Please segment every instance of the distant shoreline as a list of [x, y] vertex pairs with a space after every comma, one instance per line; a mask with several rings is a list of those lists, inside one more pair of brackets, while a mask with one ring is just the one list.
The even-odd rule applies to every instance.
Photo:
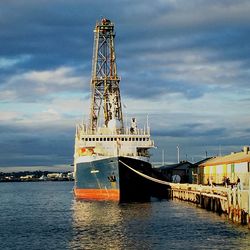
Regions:
[[4, 183], [17, 182], [59, 182], [57, 181], [61, 182], [65, 181], [64, 182], [74, 181], [74, 179], [64, 179], [60, 180], [62, 179], [47, 180], [41, 180], [37, 179], [29, 180], [23, 180], [17, 179], [19, 180], [0, 180], [0, 183]]
[[73, 173], [69, 171], [67, 172], [60, 172], [40, 171], [31, 171], [33, 172], [28, 171], [24, 171], [22, 172], [18, 172], [6, 173], [0, 172], [0, 182], [34, 182], [53, 181], [74, 181], [73, 174]]

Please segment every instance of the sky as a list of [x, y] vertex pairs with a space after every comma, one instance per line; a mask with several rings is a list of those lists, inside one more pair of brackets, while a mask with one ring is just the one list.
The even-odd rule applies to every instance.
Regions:
[[76, 123], [88, 118], [93, 39], [93, 31], [96, 21], [104, 17], [109, 19], [115, 24], [116, 36], [115, 40], [118, 74], [121, 78], [121, 91], [122, 101], [125, 106], [123, 112], [127, 119], [137, 117], [138, 125], [143, 127], [148, 115], [151, 129], [151, 135], [157, 147], [151, 151], [153, 161], [161, 162], [164, 155], [164, 162], [177, 162], [177, 144], [180, 150], [180, 159], [196, 162], [207, 156], [214, 156], [242, 150], [243, 145], [250, 145], [250, 82], [250, 2], [246, 0], [188, 0], [157, 0], [153, 1], [141, 0], [102, 1], [82, 0], [65, 1], [61, 0], [1, 0], [0, 5], [0, 164], [0, 170], [48, 167], [52, 169], [59, 166], [69, 167], [73, 160], [74, 135]]

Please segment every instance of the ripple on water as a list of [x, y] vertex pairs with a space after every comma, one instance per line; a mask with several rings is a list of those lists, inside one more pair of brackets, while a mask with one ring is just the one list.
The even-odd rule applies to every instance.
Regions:
[[145, 203], [135, 203], [119, 204], [112, 202], [87, 202], [75, 201], [72, 194], [73, 182], [44, 182], [42, 183], [0, 183], [0, 240], [1, 244], [0, 249], [79, 249], [224, 249], [250, 249], [250, 234], [247, 228], [233, 224], [218, 215], [196, 207], [181, 201], [168, 201]]

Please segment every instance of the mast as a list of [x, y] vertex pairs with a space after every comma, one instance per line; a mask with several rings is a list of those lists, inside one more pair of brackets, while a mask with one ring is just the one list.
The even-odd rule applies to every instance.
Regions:
[[121, 79], [117, 76], [116, 57], [115, 55], [114, 40], [115, 35], [114, 30], [114, 24], [109, 20], [104, 18], [96, 24], [94, 32], [94, 41], [92, 65], [91, 92], [92, 91], [91, 105], [90, 124], [90, 128], [93, 134], [96, 132], [98, 126], [102, 121], [105, 126], [113, 129], [117, 133], [122, 133], [124, 129], [119, 84]]

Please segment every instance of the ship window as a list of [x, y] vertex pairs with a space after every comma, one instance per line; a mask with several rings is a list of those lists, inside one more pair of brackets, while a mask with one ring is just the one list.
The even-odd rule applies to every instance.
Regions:
[[106, 138], [103, 138], [104, 141], [106, 141]]
[[129, 141], [131, 141], [131, 138], [129, 138]]
[[85, 138], [85, 141], [88, 141], [88, 138]]
[[122, 141], [124, 141], [124, 138], [122, 138]]
[[96, 138], [96, 141], [99, 141], [99, 138]]
[[90, 141], [93, 139], [89, 138], [89, 142]]
[[140, 141], [142, 141], [142, 138], [139, 138]]
[[135, 138], [132, 138], [132, 141], [135, 141]]
[[111, 138], [107, 138], [107, 141], [111, 140], [109, 139]]
[[147, 138], [147, 141], [149, 141], [149, 138]]
[[138, 141], [138, 138], [136, 138], [136, 141]]
[[117, 141], [117, 138], [114, 138], [114, 141]]
[[125, 141], [129, 140], [127, 139], [129, 138], [125, 138]]
[[102, 138], [100, 138], [100, 141], [102, 141]]
[[143, 141], [145, 141], [145, 138], [143, 138]]
[[95, 141], [95, 138], [92, 138], [93, 141]]

